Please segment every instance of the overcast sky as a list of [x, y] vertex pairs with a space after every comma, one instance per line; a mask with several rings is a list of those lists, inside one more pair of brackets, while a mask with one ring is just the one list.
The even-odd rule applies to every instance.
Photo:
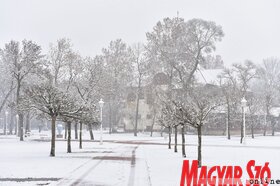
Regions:
[[108, 46], [109, 42], [118, 38], [122, 39], [129, 44], [146, 41], [145, 33], [152, 30], [157, 21], [161, 20], [165, 17], [175, 17], [179, 10], [179, 16], [188, 20], [194, 18], [200, 18], [213, 21], [222, 26], [225, 36], [222, 42], [218, 44], [216, 53], [221, 55], [226, 64], [242, 62], [247, 58], [259, 64], [265, 58], [273, 56], [280, 57], [280, 0], [0, 0], [0, 47], [3, 48], [4, 44], [12, 39], [16, 40], [31, 39], [35, 41], [43, 47], [46, 52], [50, 42], [54, 42], [59, 38], [66, 37], [71, 39], [75, 49], [79, 51], [82, 55], [93, 56], [100, 53], [102, 48]]

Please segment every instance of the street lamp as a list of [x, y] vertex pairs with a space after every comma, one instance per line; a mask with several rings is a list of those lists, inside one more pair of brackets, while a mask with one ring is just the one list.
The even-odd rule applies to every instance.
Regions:
[[4, 131], [4, 135], [8, 134], [7, 133], [6, 130], [7, 132], [7, 127], [8, 115], [8, 111], [6, 111], [5, 114], [6, 117], [5, 118]]
[[103, 102], [102, 97], [99, 102], [100, 110], [100, 121], [101, 125], [100, 130], [101, 134], [100, 135], [100, 145], [104, 144], [103, 143], [103, 138], [102, 137], [103, 133], [102, 118], [102, 111], [104, 103], [104, 100]]
[[242, 139], [243, 144], [246, 144], [245, 140], [246, 136], [246, 131], [245, 116], [245, 108], [247, 105], [247, 101], [244, 96], [241, 101], [241, 104], [243, 116], [243, 141]]

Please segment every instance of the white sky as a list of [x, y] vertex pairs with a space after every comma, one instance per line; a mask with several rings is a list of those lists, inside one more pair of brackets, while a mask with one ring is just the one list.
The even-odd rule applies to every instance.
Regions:
[[216, 53], [221, 55], [225, 63], [229, 64], [237, 62], [242, 62], [247, 58], [259, 64], [264, 58], [273, 56], [280, 57], [279, 51], [280, 39], [280, 0], [0, 0], [0, 47], [3, 48], [4, 44], [12, 39], [16, 40], [31, 39], [41, 45], [46, 52], [50, 42], [54, 42], [59, 38], [66, 37], [71, 39], [75, 49], [83, 55], [93, 56], [101, 52], [101, 48], [108, 46], [109, 42], [118, 38], [122, 39], [129, 44], [146, 41], [145, 33], [152, 30], [157, 21], [161, 20], [165, 17], [173, 17], [177, 15], [177, 11], [179, 11], [179, 16], [188, 20], [194, 18], [200, 18], [213, 21], [222, 26], [225, 33], [225, 36], [222, 42], [218, 44]]

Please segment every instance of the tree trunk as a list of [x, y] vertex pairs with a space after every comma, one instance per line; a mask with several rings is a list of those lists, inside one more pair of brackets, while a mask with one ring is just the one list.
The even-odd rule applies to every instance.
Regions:
[[65, 130], [64, 139], [67, 139], [67, 123], [65, 121], [64, 126], [65, 124], [64, 128]]
[[12, 135], [13, 134], [14, 122], [14, 112], [12, 107], [10, 110], [10, 115], [9, 130], [9, 134]]
[[175, 139], [174, 152], [177, 152], [177, 125], [174, 126]]
[[114, 102], [112, 114], [112, 127], [111, 131], [112, 129], [111, 133], [114, 133], [115, 131], [115, 127], [117, 124], [117, 111], [118, 109], [116, 105], [116, 102]]
[[111, 100], [110, 98], [109, 105], [109, 134], [113, 133], [112, 132], [112, 107]]
[[[8, 99], [12, 93], [15, 88], [14, 86], [13, 88], [13, 83], [12, 83], [8, 93], [4, 96], [4, 94], [2, 98], [3, 98], [2, 102], [0, 106], [0, 112], [1, 112], [3, 108], [6, 104], [6, 103], [8, 100]], [[11, 106], [11, 116], [13, 115], [12, 112], [13, 114], [13, 109]], [[10, 99], [13, 99], [13, 95], [12, 98]], [[11, 121], [12, 123], [12, 120]]]
[[56, 136], [56, 116], [52, 116], [51, 121], [51, 147], [50, 156], [54, 157], [55, 155], [55, 142], [56, 138], [55, 140]]
[[19, 127], [20, 141], [21, 141], [25, 140], [23, 138], [24, 131], [23, 130], [23, 125], [24, 115], [21, 113], [19, 113]]
[[276, 135], [275, 134], [275, 128], [276, 122], [274, 118], [271, 122], [271, 123], [272, 136]]
[[171, 149], [171, 135], [172, 129], [171, 131], [171, 126], [168, 127], [169, 131], [169, 136], [168, 149]]
[[18, 135], [18, 117], [16, 117], [15, 129], [15, 133], [14, 133], [17, 137]]
[[[1, 103], [0, 108], [0, 112], [1, 112], [3, 108], [6, 104], [6, 102], [7, 102], [9, 97], [12, 93], [15, 88], [14, 88], [12, 83], [9, 91], [5, 96], [4, 96], [1, 98], [5, 97], [4, 98]], [[11, 99], [13, 99], [12, 97]]]
[[18, 115], [17, 128], [17, 135], [19, 138], [21, 134], [20, 133], [21, 129], [20, 128], [19, 115]]
[[198, 138], [198, 166], [201, 167], [202, 161], [202, 151], [201, 153], [202, 145], [202, 135], [201, 128], [202, 128], [200, 124], [197, 128]]
[[71, 153], [71, 121], [68, 121], [67, 124], [68, 137], [67, 140], [67, 153]]
[[38, 128], [40, 134], [42, 130], [42, 129], [44, 125], [44, 124], [43, 120], [39, 125]]
[[134, 136], [137, 136], [138, 126], [138, 120], [139, 106], [140, 94], [141, 80], [142, 79], [139, 79], [138, 84], [137, 96], [136, 103], [136, 108], [135, 121], [134, 132]]
[[269, 110], [267, 105], [266, 112], [266, 114], [264, 120], [265, 118], [265, 122], [264, 129], [263, 136], [266, 136], [267, 126], [267, 119], [269, 115]]
[[231, 137], [230, 132], [231, 127], [230, 116], [230, 108], [228, 105], [228, 109], [226, 110], [228, 110], [227, 117], [227, 123], [228, 125], [227, 128], [228, 126], [227, 131], [227, 137], [230, 141]]
[[182, 125], [181, 131], [182, 135], [181, 133], [182, 137], [182, 155], [185, 159], [186, 156], [185, 149], [185, 127], [186, 126]]
[[[18, 125], [19, 129], [18, 127], [18, 132], [20, 139], [20, 141], [23, 141], [23, 116], [24, 118], [23, 113], [19, 112], [21, 111], [17, 110], [19, 118]], [[16, 97], [16, 102], [17, 108], [18, 110], [20, 93], [21, 85], [21, 80], [17, 78], [17, 82]]]
[[150, 135], [152, 138], [154, 125], [155, 123], [156, 113], [154, 111], [153, 119], [151, 127], [151, 131]]
[[78, 122], [76, 120], [75, 125], [75, 139], [78, 139]]
[[241, 126], [241, 133], [240, 144], [242, 144], [243, 140], [243, 123]]
[[241, 135], [240, 142], [242, 145], [244, 135], [243, 131], [245, 130], [242, 128], [244, 128], [243, 124], [244, 120], [243, 122], [244, 118], [243, 117], [244, 109], [242, 106], [242, 116], [241, 129]]
[[90, 139], [93, 140], [94, 140], [94, 137], [92, 129], [92, 124], [90, 123], [89, 122], [88, 127], [90, 135]]
[[26, 117], [26, 121], [25, 130], [25, 134], [31, 131], [30, 128], [30, 112], [27, 112]]
[[251, 127], [251, 133], [253, 140], [254, 138], [254, 126], [252, 122]]
[[8, 120], [7, 122], [8, 118], [8, 117], [5, 113], [4, 119], [4, 123], [3, 134], [6, 135], [7, 133], [7, 126]]
[[263, 136], [266, 136], [267, 126], [267, 124], [265, 124], [263, 134]]
[[82, 149], [82, 123], [80, 120], [80, 125], [79, 138], [79, 148]]

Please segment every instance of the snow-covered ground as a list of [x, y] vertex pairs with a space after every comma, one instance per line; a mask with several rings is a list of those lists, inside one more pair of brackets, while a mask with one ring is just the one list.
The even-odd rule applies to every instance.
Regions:
[[[50, 141], [36, 141], [33, 139], [40, 139], [42, 135], [35, 134], [21, 142], [16, 138], [11, 136], [0, 136], [0, 185], [45, 185], [49, 184], [54, 185], [108, 185], [121, 186], [125, 185], [132, 186], [179, 186], [183, 159], [181, 155], [181, 146], [178, 146], [179, 153], [175, 153], [166, 147], [167, 139], [158, 135], [151, 137], [147, 134], [140, 134], [135, 138], [132, 134], [103, 134], [104, 143], [101, 146], [98, 141], [92, 142], [87, 141], [83, 143], [83, 149], [79, 149], [77, 140], [72, 142], [72, 153], [66, 153], [66, 141], [60, 140], [56, 142], [56, 157], [49, 157]], [[280, 179], [280, 136], [257, 136], [254, 140], [248, 137], [245, 145], [239, 143], [239, 137], [234, 137], [229, 141], [223, 136], [203, 136], [203, 165], [211, 166], [218, 165], [240, 165], [245, 171], [248, 160], [256, 160], [256, 164], [263, 165], [268, 162], [274, 179]], [[186, 146], [187, 159], [192, 160], [197, 159], [197, 137], [194, 135], [186, 135]], [[95, 139], [99, 140], [99, 133], [95, 130]], [[83, 138], [90, 139], [86, 134]], [[180, 134], [178, 136], [180, 144]]]

